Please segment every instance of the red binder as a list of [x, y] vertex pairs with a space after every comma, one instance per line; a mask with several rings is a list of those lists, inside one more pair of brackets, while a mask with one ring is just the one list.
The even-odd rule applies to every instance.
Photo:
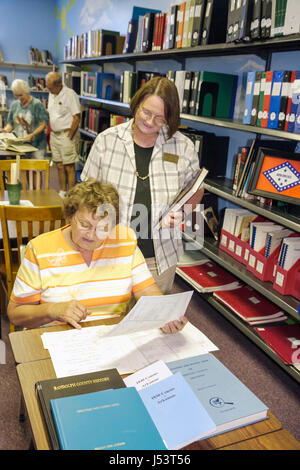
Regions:
[[300, 339], [300, 324], [284, 324], [286, 325], [272, 326], [262, 328], [260, 327], [256, 327], [255, 330], [259, 336], [261, 336], [263, 339], [280, 358], [284, 363], [289, 364], [293, 364], [300, 363], [300, 347], [299, 343]]
[[189, 281], [198, 287], [200, 291], [205, 292], [211, 292], [215, 290], [234, 288], [238, 285], [238, 280], [233, 276], [221, 267], [215, 263], [209, 260], [204, 263], [200, 265], [185, 267], [178, 267], [177, 269], [182, 275], [182, 277]]
[[282, 321], [287, 319], [287, 317], [279, 307], [267, 299], [261, 294], [250, 287], [251, 286], [243, 285], [233, 290], [213, 292], [213, 296], [215, 297], [223, 304], [245, 321], [251, 325]]
[[261, 121], [261, 125], [262, 129], [267, 127], [269, 111], [271, 96], [272, 88], [273, 70], [266, 72], [266, 79], [264, 95], [263, 110], [263, 116]]

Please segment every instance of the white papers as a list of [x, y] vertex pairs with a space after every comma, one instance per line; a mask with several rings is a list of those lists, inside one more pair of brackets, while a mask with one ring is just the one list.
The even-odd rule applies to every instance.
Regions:
[[104, 336], [114, 327], [110, 326], [97, 326], [57, 332], [43, 333], [42, 340], [45, 348], [49, 349], [50, 354], [57, 377], [68, 376], [116, 367], [120, 374], [132, 373], [158, 360], [168, 362], [213, 351], [218, 349], [206, 336], [191, 324], [187, 324], [178, 334], [165, 334], [159, 329], [148, 330], [132, 334], [113, 337]]
[[135, 305], [121, 322], [114, 326], [107, 336], [112, 336], [130, 334], [139, 331], [147, 330], [156, 328], [160, 328], [170, 321], [179, 319], [179, 317], [184, 315], [191, 298], [193, 291], [181, 292], [183, 293], [160, 296], [144, 296], [139, 299]]
[[138, 390], [145, 388], [170, 376], [173, 374], [163, 360], [159, 360], [140, 370], [130, 375], [124, 379], [124, 381], [127, 387], [134, 387]]

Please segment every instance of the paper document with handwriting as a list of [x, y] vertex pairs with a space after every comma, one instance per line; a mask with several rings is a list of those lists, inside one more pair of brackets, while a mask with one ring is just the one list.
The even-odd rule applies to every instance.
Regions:
[[218, 349], [205, 335], [190, 323], [188, 323], [178, 334], [165, 334], [159, 329], [152, 329], [138, 332], [128, 335], [106, 337], [107, 333], [114, 327], [103, 325], [63, 331], [55, 332], [47, 332], [42, 334], [42, 340], [44, 345], [49, 351], [57, 377], [61, 377], [111, 368], [117, 368], [120, 374], [132, 373], [160, 359], [166, 362], [206, 353]]
[[130, 311], [121, 322], [114, 326], [106, 336], [111, 336], [122, 335], [155, 328], [160, 328], [170, 321], [177, 320], [180, 316], [184, 316], [185, 312], [192, 296], [193, 291], [182, 292], [182, 293], [159, 296], [145, 296], [141, 297]]

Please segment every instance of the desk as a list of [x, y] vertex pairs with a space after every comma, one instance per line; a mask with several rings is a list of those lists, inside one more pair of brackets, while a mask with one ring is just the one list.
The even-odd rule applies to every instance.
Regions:
[[[46, 380], [56, 377], [51, 358], [42, 360], [24, 363], [17, 365], [17, 372], [26, 407], [32, 430], [35, 448], [39, 450], [50, 450], [50, 443], [47, 432], [40, 409], [38, 399], [35, 392], [35, 383], [40, 380]], [[281, 424], [273, 414], [268, 411], [269, 419], [253, 424], [207, 439], [194, 443], [184, 448], [187, 450], [211, 450], [238, 443], [245, 440], [261, 436], [281, 429]]]
[[[50, 449], [50, 444], [47, 432], [40, 409], [38, 400], [35, 393], [35, 383], [40, 380], [56, 378], [55, 372], [48, 351], [43, 349], [41, 338], [42, 333], [48, 331], [59, 331], [72, 328], [66, 325], [58, 325], [50, 327], [41, 328], [10, 333], [9, 338], [17, 364], [17, 372], [20, 384], [32, 430], [34, 442], [36, 449], [45, 450]], [[282, 428], [281, 424], [278, 420], [272, 413], [268, 412], [269, 419], [256, 423], [207, 439], [194, 443], [184, 448], [187, 450], [208, 450], [219, 449], [224, 447], [272, 433], [278, 431]], [[111, 318], [113, 319], [98, 320], [82, 323], [83, 327], [92, 326], [102, 324], [111, 324], [119, 322], [119, 318]]]

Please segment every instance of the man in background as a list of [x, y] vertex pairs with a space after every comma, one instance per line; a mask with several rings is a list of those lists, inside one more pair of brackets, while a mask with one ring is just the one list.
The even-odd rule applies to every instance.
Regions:
[[75, 162], [78, 161], [78, 128], [80, 123], [81, 111], [79, 99], [75, 91], [67, 87], [62, 83], [62, 79], [60, 74], [56, 72], [49, 72], [46, 77], [46, 85], [49, 91], [48, 112], [49, 112], [51, 132], [50, 137], [50, 144], [52, 155], [52, 159], [57, 165], [60, 189], [59, 194], [61, 197], [65, 197], [67, 191], [75, 185], [76, 179]]

